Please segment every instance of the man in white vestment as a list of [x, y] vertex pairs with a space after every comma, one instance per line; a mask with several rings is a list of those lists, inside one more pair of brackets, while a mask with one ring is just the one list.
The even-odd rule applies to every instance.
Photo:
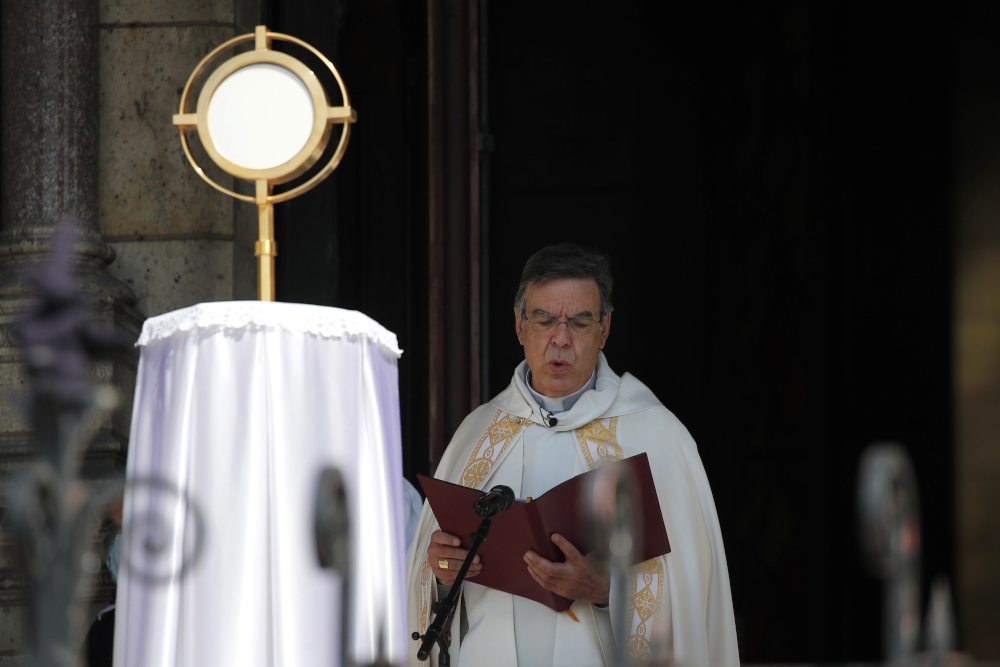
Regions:
[[[696, 446], [685, 427], [633, 375], [616, 376], [602, 353], [610, 332], [612, 283], [608, 258], [567, 243], [538, 251], [525, 265], [515, 304], [515, 331], [526, 355], [507, 389], [465, 418], [441, 459], [435, 477], [479, 489], [508, 485], [518, 498], [537, 497], [560, 483], [606, 462], [647, 452], [672, 552], [633, 567], [626, 625], [611, 617], [609, 605], [616, 607], [607, 570], [556, 533], [551, 539], [565, 556], [565, 563], [551, 562], [530, 551], [524, 554], [525, 567], [540, 586], [575, 601], [568, 612], [556, 612], [540, 603], [475, 584], [475, 576], [491, 565], [477, 558], [470, 570], [452, 624], [451, 661], [460, 666], [576, 667], [611, 664], [618, 644], [623, 642], [634, 661], [682, 665], [739, 665], [739, 659], [727, 565], [714, 499]], [[425, 502], [410, 553], [408, 567], [409, 628], [424, 633], [433, 619], [431, 603], [447, 594], [467, 553], [456, 536], [442, 532]], [[418, 665], [416, 642], [408, 653], [408, 665]], [[437, 650], [430, 659], [437, 666]]]

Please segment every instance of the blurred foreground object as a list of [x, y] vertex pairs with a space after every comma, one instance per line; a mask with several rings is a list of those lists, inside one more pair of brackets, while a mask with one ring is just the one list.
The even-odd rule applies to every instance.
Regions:
[[940, 665], [972, 663], [969, 657], [955, 652], [955, 631], [950, 588], [945, 578], [937, 577], [931, 591], [924, 634], [925, 655], [918, 656], [921, 630], [921, 558], [921, 533], [918, 485], [911, 461], [905, 449], [897, 443], [874, 444], [863, 452], [859, 466], [857, 507], [859, 519], [859, 541], [864, 561], [871, 574], [884, 580], [883, 647], [887, 663], [899, 665], [915, 663]]
[[920, 621], [920, 558], [921, 538], [917, 482], [909, 456], [899, 444], [872, 445], [862, 455], [859, 471], [858, 486], [859, 539], [866, 566], [873, 575], [886, 580], [884, 590], [883, 649], [889, 662], [910, 662], [918, 649]]
[[[340, 610], [349, 609], [351, 576], [350, 567], [350, 518], [344, 481], [337, 468], [329, 467], [321, 473], [317, 489], [315, 511], [315, 534], [317, 555], [321, 566], [338, 574], [341, 581]], [[348, 647], [350, 636], [350, 614], [340, 613], [340, 665], [349, 665]], [[380, 639], [378, 650], [380, 657], [383, 649]]]
[[[597, 468], [596, 475], [589, 497], [580, 498], [591, 515], [595, 547], [594, 554], [598, 561], [606, 565], [611, 574], [612, 602], [610, 613], [619, 621], [619, 627], [625, 627], [628, 613], [627, 602], [630, 598], [633, 557], [633, 553], [639, 549], [637, 542], [643, 538], [634, 528], [642, 522], [635, 515], [642, 508], [641, 499], [637, 497], [637, 487], [629, 469], [605, 465]], [[636, 664], [630, 659], [625, 642], [615, 641], [614, 667], [624, 667]], [[651, 655], [656, 658], [654, 637], [650, 637]]]
[[84, 619], [77, 603], [82, 577], [97, 572], [101, 560], [86, 550], [93, 517], [121, 491], [121, 485], [110, 483], [94, 492], [79, 479], [80, 458], [102, 418], [117, 406], [117, 394], [110, 385], [91, 387], [91, 364], [129, 347], [131, 342], [103, 331], [92, 320], [89, 307], [72, 274], [72, 255], [77, 233], [75, 219], [66, 216], [55, 235], [48, 260], [25, 278], [38, 299], [15, 328], [25, 353], [32, 393], [31, 418], [36, 459], [14, 479], [11, 489], [11, 529], [17, 541], [19, 561], [29, 577], [29, 665], [36, 667], [75, 665]]

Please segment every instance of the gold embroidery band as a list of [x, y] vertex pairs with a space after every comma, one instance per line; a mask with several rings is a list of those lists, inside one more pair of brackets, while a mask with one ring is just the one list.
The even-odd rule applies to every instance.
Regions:
[[421, 633], [425, 633], [429, 625], [430, 597], [430, 586], [437, 583], [431, 581], [432, 577], [432, 569], [426, 557], [422, 563], [420, 582], [419, 624]]
[[[650, 661], [650, 633], [652, 629], [652, 622], [662, 603], [664, 576], [663, 558], [656, 558], [634, 566], [631, 591], [632, 597], [629, 612], [629, 632], [628, 651], [633, 660], [643, 663]], [[575, 430], [576, 437], [591, 470], [608, 461], [623, 459], [623, 451], [617, 442], [617, 416], [593, 421]]]
[[641, 563], [633, 568], [632, 593], [632, 602], [629, 615], [630, 633], [628, 648], [631, 659], [642, 664], [648, 663], [651, 657], [650, 646], [650, 634], [653, 624], [652, 619], [658, 611], [662, 601], [664, 578], [664, 571], [662, 559], [656, 558]]
[[493, 466], [501, 457], [513, 440], [524, 427], [531, 424], [530, 420], [505, 413], [499, 409], [492, 421], [472, 452], [460, 479], [461, 485], [471, 488], [479, 488], [488, 477]]
[[623, 458], [622, 448], [617, 444], [617, 428], [618, 416], [606, 419], [594, 420], [574, 431], [591, 470], [608, 460], [619, 460]]
[[[513, 440], [524, 427], [531, 424], [530, 420], [505, 413], [498, 410], [485, 432], [476, 445], [460, 477], [460, 483], [464, 486], [472, 488], [480, 488], [489, 475], [493, 466], [501, 457]], [[425, 558], [422, 564], [420, 583], [419, 619], [422, 632], [426, 632], [430, 618], [430, 607], [431, 587], [436, 584], [429, 561]]]

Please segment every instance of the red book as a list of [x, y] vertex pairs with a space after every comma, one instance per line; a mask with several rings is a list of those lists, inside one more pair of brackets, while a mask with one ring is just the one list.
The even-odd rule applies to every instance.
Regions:
[[[587, 522], [589, 514], [583, 506], [598, 470], [596, 469], [569, 479], [529, 502], [515, 501], [512, 507], [494, 517], [489, 535], [478, 551], [483, 567], [482, 571], [469, 581], [536, 601], [558, 612], [568, 609], [573, 601], [544, 589], [530, 575], [522, 556], [530, 550], [553, 562], [564, 562], [566, 558], [550, 538], [558, 532], [585, 555], [593, 550], [593, 538]], [[670, 552], [670, 546], [663, 522], [647, 456], [643, 454], [603, 465], [628, 467], [637, 488], [641, 510], [637, 512], [636, 523], [640, 526], [634, 562], [639, 563]], [[462, 548], [470, 549], [470, 535], [478, 529], [481, 519], [473, 513], [473, 503], [485, 492], [420, 475], [419, 480], [441, 529], [460, 538]]]

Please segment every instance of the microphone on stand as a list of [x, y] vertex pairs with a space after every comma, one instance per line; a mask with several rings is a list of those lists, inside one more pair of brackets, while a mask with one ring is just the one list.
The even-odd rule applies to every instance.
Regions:
[[431, 609], [437, 615], [424, 634], [413, 632], [410, 637], [421, 642], [417, 655], [418, 660], [426, 661], [435, 643], [439, 645], [439, 657], [438, 664], [442, 667], [450, 665], [449, 647], [452, 639], [451, 633], [445, 629], [450, 623], [455, 611], [465, 578], [480, 546], [485, 540], [489, 532], [493, 516], [511, 507], [514, 500], [514, 492], [509, 486], [497, 485], [489, 492], [481, 495], [473, 504], [474, 513], [482, 518], [478, 530], [470, 535], [471, 546], [451, 588], [444, 600], [433, 603]]
[[510, 508], [515, 498], [514, 493], [511, 488], [503, 485], [498, 485], [478, 498], [473, 505], [473, 510], [476, 515], [484, 518], [494, 516], [499, 513]]

